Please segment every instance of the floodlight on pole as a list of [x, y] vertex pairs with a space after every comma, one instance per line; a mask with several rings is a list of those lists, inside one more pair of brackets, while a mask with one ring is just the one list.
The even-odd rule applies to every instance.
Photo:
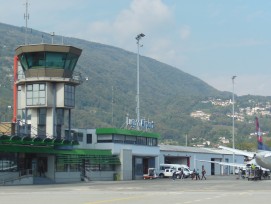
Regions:
[[[234, 124], [235, 126], [235, 112], [234, 105], [235, 107], [234, 102], [235, 104], [234, 99], [234, 79], [238, 76], [232, 76], [232, 148], [235, 149], [235, 135], [234, 133], [235, 129]], [[233, 152], [233, 164], [235, 161], [235, 155]]]
[[141, 129], [140, 128], [140, 111], [139, 96], [139, 47], [141, 46], [139, 42], [141, 38], [143, 38], [145, 35], [142, 33], [141, 33], [137, 35], [135, 39], [136, 39], [137, 47], [137, 94], [136, 98], [137, 104], [136, 110], [137, 116], [137, 130]]

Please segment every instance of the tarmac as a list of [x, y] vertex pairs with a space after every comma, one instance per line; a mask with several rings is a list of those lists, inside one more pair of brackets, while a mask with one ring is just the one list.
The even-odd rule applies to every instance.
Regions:
[[192, 204], [212, 204], [237, 203], [242, 204], [269, 203], [271, 198], [271, 180], [251, 181], [244, 179], [236, 179], [236, 176], [207, 176], [207, 180], [191, 180], [191, 178], [181, 180], [179, 179], [173, 180], [170, 178], [146, 180], [120, 181], [95, 181], [66, 184], [33, 185], [17, 186], [0, 186], [0, 203], [7, 204], [16, 204], [20, 203], [29, 204], [64, 204], [142, 204]]

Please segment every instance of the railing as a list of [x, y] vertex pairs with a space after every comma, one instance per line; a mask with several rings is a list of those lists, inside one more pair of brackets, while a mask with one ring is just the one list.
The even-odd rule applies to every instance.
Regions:
[[31, 173], [33, 173], [32, 169], [24, 169], [26, 170], [22, 170], [15, 172], [11, 172], [3, 174], [0, 174], [0, 185], [4, 185], [5, 183], [21, 179], [21, 178], [28, 177], [34, 175]]

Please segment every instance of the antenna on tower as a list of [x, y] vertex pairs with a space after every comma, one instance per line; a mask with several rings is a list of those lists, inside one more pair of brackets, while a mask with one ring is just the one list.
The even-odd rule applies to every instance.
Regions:
[[25, 28], [25, 46], [28, 42], [27, 43], [27, 38], [28, 24], [29, 16], [28, 11], [28, 7], [29, 5], [28, 0], [26, 0], [25, 7], [26, 7], [26, 11], [24, 15], [25, 23], [26, 23]]

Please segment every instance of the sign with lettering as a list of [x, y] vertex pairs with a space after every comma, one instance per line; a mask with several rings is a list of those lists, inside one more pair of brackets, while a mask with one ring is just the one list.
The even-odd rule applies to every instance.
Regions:
[[154, 127], [154, 122], [152, 121], [147, 120], [143, 119], [141, 119], [138, 123], [138, 120], [134, 119], [129, 119], [127, 116], [126, 125], [134, 129], [137, 129], [135, 128], [140, 127], [140, 129], [153, 129]]

